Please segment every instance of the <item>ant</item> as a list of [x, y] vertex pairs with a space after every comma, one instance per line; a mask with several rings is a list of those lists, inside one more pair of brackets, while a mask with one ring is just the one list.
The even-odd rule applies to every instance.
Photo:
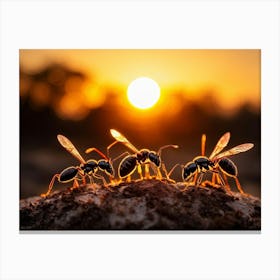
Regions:
[[[228, 157], [240, 153], [245, 152], [249, 150], [254, 147], [254, 144], [248, 143], [241, 144], [230, 149], [222, 153], [221, 152], [227, 145], [230, 139], [230, 132], [227, 132], [219, 139], [216, 145], [209, 158], [204, 155], [205, 151], [206, 136], [207, 135], [203, 134], [201, 140], [201, 156], [196, 156], [193, 160], [189, 162], [183, 167], [182, 174], [183, 180], [186, 181], [194, 177], [194, 184], [197, 180], [198, 185], [202, 180], [203, 175], [208, 171], [212, 172], [212, 182], [214, 185], [216, 176], [217, 176], [217, 181], [225, 185], [225, 181], [228, 189], [230, 192], [230, 188], [228, 183], [227, 176], [235, 179], [236, 185], [240, 193], [244, 194], [244, 192], [237, 177], [238, 171], [236, 165]], [[219, 171], [223, 174], [224, 180], [223, 180]], [[199, 179], [196, 178], [199, 173]]]
[[86, 153], [90, 153], [94, 151], [98, 153], [104, 159], [100, 159], [97, 163], [99, 169], [104, 172], [109, 176], [110, 180], [111, 184], [114, 177], [114, 171], [112, 163], [114, 160], [111, 161], [110, 157], [109, 159], [109, 149], [111, 149], [107, 147], [107, 156], [102, 153], [101, 151], [94, 147], [90, 148], [89, 148], [84, 152]]
[[105, 171], [110, 174], [113, 174], [113, 170], [111, 165], [111, 169], [106, 163], [105, 166], [102, 161], [96, 162], [98, 161], [92, 159], [85, 161], [73, 144], [68, 138], [64, 136], [59, 134], [57, 138], [60, 144], [73, 156], [80, 161], [80, 166], [71, 166], [65, 169], [60, 173], [54, 175], [48, 187], [48, 191], [44, 194], [41, 194], [42, 197], [45, 197], [49, 195], [53, 187], [56, 177], [59, 182], [64, 183], [68, 182], [73, 181], [73, 185], [72, 189], [79, 186], [78, 180], [83, 180], [84, 185], [86, 182], [85, 177], [89, 177], [91, 183], [93, 183], [91, 175], [96, 178], [102, 179], [105, 185], [106, 181], [103, 177], [96, 174], [98, 168]]
[[[158, 152], [147, 150], [149, 149], [143, 149], [139, 150], [127, 140], [127, 138], [115, 129], [110, 129], [111, 134], [116, 141], [107, 148], [111, 148], [114, 145], [119, 142], [123, 144], [135, 154], [130, 154], [123, 158], [119, 165], [118, 170], [118, 174], [120, 178], [125, 178], [127, 177], [130, 181], [130, 175], [134, 172], [137, 166], [140, 179], [143, 179], [141, 165], [145, 164], [145, 179], [150, 178], [149, 166], [151, 166], [154, 171], [157, 175], [160, 180], [162, 177], [160, 170], [161, 165], [166, 175], [169, 180], [164, 163], [161, 162], [161, 152], [162, 150], [170, 147], [175, 148], [179, 147], [176, 145], [166, 145], [161, 147]], [[118, 158], [125, 154], [129, 154], [126, 152], [121, 155]], [[150, 165], [151, 162], [154, 165]]]

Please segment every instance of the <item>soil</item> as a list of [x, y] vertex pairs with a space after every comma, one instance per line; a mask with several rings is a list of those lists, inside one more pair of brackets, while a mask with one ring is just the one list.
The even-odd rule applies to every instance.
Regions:
[[73, 190], [69, 188], [62, 191], [57, 191], [45, 198], [37, 197], [28, 198], [20, 201], [20, 230], [261, 230], [261, 202], [259, 198], [235, 192], [229, 192], [221, 186], [213, 185], [209, 182], [204, 182], [203, 186], [187, 186], [182, 183], [173, 183], [153, 179], [149, 180], [133, 181], [129, 183], [122, 183], [116, 186], [106, 188], [97, 184], [81, 186]]

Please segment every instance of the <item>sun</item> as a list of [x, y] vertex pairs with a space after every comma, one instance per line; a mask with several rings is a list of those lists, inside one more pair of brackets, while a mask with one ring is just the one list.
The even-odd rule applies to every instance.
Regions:
[[130, 103], [135, 107], [139, 109], [148, 109], [152, 107], [152, 106], [156, 104], [160, 97], [160, 88], [158, 84], [152, 79], [147, 77], [139, 77], [131, 82], [128, 87], [127, 92], [127, 96]]

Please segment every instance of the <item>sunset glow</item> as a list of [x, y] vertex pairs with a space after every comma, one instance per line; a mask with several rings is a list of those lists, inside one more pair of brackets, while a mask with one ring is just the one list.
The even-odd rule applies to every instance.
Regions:
[[131, 104], [135, 107], [141, 109], [147, 109], [152, 107], [159, 100], [160, 96], [160, 88], [158, 84], [153, 80], [149, 78], [145, 77], [141, 77], [132, 81], [129, 86], [127, 92], [128, 99]]
[[144, 76], [151, 77], [160, 84], [162, 90], [186, 89], [188, 98], [198, 98], [198, 92], [208, 89], [215, 91], [215, 96], [222, 107], [226, 109], [239, 106], [240, 99], [247, 101], [256, 106], [260, 106], [260, 50], [241, 49], [231, 50], [225, 50], [221, 49], [213, 50], [167, 50], [163, 49], [155, 50], [106, 50], [20, 50], [20, 56], [21, 66], [27, 71], [31, 73], [43, 68], [46, 64], [46, 61], [58, 61], [72, 67], [77, 70], [85, 71], [89, 77], [93, 77], [101, 85], [109, 85], [112, 87], [122, 87], [126, 89], [127, 85], [136, 77]]
[[[31, 101], [34, 106], [46, 107], [50, 104], [54, 104], [55, 110], [59, 111], [58, 115], [66, 119], [81, 119], [92, 111], [106, 105], [111, 102], [125, 110], [131, 110], [132, 115], [136, 112], [133, 108], [149, 116], [164, 112], [169, 115], [178, 115], [186, 102], [207, 102], [211, 99], [215, 107], [221, 114], [230, 115], [238, 111], [244, 104], [248, 104], [255, 110], [260, 109], [260, 50], [177, 50], [166, 50], [162, 49], [156, 50], [109, 50], [20, 50], [20, 62], [21, 68], [26, 74], [26, 79], [21, 78], [21, 97], [27, 98], [26, 92], [30, 91]], [[30, 77], [39, 71], [50, 71], [45, 73], [48, 84], [38, 76], [38, 80], [32, 87]], [[60, 86], [64, 84], [63, 91], [59, 96], [52, 90], [52, 86]], [[143, 77], [138, 81], [134, 81], [137, 77]], [[71, 72], [72, 68], [76, 72]]]

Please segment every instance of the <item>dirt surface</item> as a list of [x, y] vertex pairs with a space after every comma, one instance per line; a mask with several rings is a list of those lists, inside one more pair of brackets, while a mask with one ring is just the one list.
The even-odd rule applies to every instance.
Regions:
[[46, 198], [36, 197], [20, 200], [20, 230], [26, 230], [261, 230], [261, 203], [259, 198], [234, 192], [229, 193], [222, 187], [215, 187], [206, 182], [203, 186], [186, 186], [181, 183], [174, 184], [153, 179], [120, 184], [111, 188], [107, 188], [97, 185], [82, 186], [73, 190], [67, 189], [60, 192], [55, 192]]

